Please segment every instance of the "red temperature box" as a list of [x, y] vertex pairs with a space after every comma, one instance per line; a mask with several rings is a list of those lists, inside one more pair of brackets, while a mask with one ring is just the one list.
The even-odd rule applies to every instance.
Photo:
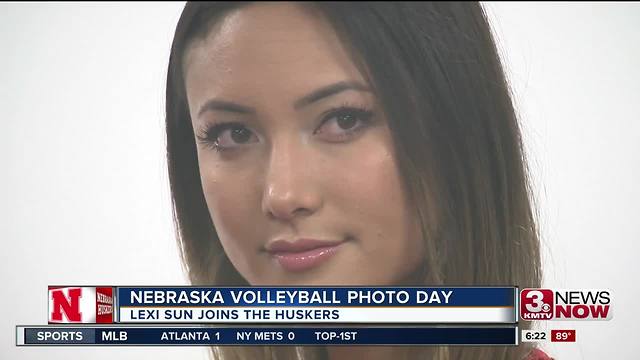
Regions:
[[551, 330], [551, 342], [575, 342], [576, 340], [576, 331], [574, 330]]

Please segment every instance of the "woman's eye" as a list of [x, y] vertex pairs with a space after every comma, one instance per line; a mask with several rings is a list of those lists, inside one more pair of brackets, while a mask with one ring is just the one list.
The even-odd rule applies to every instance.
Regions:
[[368, 110], [356, 108], [342, 108], [336, 110], [330, 111], [324, 118], [319, 128], [314, 133], [326, 141], [335, 142], [339, 142], [347, 140], [356, 133], [368, 125], [372, 116], [372, 112]]
[[225, 150], [257, 142], [258, 140], [257, 136], [250, 130], [244, 126], [239, 124], [220, 124], [208, 129], [201, 138], [202, 141], [212, 146], [217, 150]]

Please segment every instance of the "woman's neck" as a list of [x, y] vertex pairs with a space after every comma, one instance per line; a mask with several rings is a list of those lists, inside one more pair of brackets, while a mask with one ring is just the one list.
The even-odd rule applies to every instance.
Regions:
[[327, 348], [328, 360], [347, 360], [356, 359], [379, 360], [383, 360], [390, 359], [397, 360], [405, 358], [404, 355], [406, 351], [403, 347], [377, 346], [328, 346]]
[[[397, 360], [406, 359], [408, 354], [408, 348], [400, 346], [394, 347], [390, 346], [326, 346], [328, 360], [349, 360], [354, 359], [383, 360], [390, 359]], [[425, 275], [425, 271], [424, 267], [419, 267], [408, 274], [393, 286], [418, 286], [424, 283]]]

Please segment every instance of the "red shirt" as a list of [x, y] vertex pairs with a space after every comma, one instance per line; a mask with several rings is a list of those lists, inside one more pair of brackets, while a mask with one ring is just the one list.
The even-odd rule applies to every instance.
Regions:
[[545, 353], [539, 349], [533, 349], [529, 354], [526, 359], [527, 360], [554, 360]]

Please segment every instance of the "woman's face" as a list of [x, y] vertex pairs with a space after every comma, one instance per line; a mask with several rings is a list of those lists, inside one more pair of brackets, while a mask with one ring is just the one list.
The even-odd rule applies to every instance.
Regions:
[[299, 6], [281, 3], [251, 5], [231, 12], [203, 39], [196, 40], [185, 53], [184, 70], [189, 108], [196, 139], [200, 174], [206, 202], [224, 250], [240, 274], [252, 285], [392, 285], [404, 280], [422, 262], [422, 244], [414, 214], [410, 211], [396, 163], [390, 131], [377, 99], [328, 24]]

